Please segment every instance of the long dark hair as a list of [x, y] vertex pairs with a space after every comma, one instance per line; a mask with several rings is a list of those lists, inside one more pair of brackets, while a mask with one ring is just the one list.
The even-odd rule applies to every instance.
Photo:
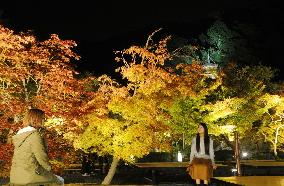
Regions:
[[[208, 156], [209, 154], [209, 141], [208, 128], [206, 124], [204, 123], [200, 123], [200, 124], [204, 129], [204, 138], [205, 152]], [[199, 133], [197, 133], [196, 140], [196, 151], [199, 152], [200, 150], [200, 137]]]

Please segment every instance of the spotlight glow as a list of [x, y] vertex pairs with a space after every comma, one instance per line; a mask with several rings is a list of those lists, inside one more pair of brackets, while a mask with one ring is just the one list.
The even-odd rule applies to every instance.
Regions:
[[178, 157], [178, 162], [182, 162], [182, 154], [179, 150], [178, 152], [178, 156], [177, 159]]

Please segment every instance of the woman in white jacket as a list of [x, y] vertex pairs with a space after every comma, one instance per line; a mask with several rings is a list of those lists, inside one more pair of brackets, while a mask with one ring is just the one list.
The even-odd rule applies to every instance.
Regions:
[[201, 181], [202, 179], [204, 183], [207, 186], [209, 181], [213, 176], [213, 169], [217, 169], [214, 160], [214, 156], [213, 141], [210, 137], [209, 138], [207, 125], [204, 123], [200, 123], [198, 128], [198, 132], [196, 136], [192, 139], [191, 148], [190, 159], [190, 163], [188, 168], [190, 176], [195, 180], [197, 185], [200, 185]]

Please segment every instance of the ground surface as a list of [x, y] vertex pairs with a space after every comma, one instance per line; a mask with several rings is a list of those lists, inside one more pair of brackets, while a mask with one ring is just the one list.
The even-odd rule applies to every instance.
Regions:
[[284, 176], [243, 176], [241, 177], [218, 177], [219, 180], [222, 180], [231, 183], [243, 185], [248, 186], [284, 186]]

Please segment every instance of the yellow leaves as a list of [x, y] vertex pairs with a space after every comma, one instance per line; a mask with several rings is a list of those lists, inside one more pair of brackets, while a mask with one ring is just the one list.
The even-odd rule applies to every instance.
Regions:
[[54, 159], [49, 161], [52, 165], [52, 166], [59, 167], [64, 167], [64, 163]]
[[278, 107], [283, 109], [284, 105], [284, 98], [282, 96], [276, 95], [272, 95], [267, 93], [260, 97], [261, 98], [257, 101], [261, 104], [261, 102], [266, 106], [262, 107], [265, 108]]
[[112, 78], [108, 76], [104, 74], [104, 75], [101, 76], [96, 79], [103, 85], [106, 85], [111, 86], [119, 84], [118, 83], [112, 79], [110, 79]]
[[284, 114], [284, 99], [282, 96], [276, 95], [272, 95], [267, 93], [255, 99], [255, 105], [254, 103], [255, 110], [254, 114], [257, 115], [262, 116], [266, 114], [267, 115], [269, 115], [269, 117], [274, 118], [278, 116], [280, 116]]
[[148, 78], [148, 80], [143, 83], [141, 83], [139, 89], [136, 91], [142, 93], [145, 95], [151, 95], [151, 94], [160, 92], [163, 89], [165, 89], [167, 84], [162, 80], [163, 79], [157, 78], [151, 77], [153, 78]]
[[[163, 133], [169, 129], [156, 119], [159, 115], [158, 102], [161, 101], [143, 94], [138, 91], [136, 95], [131, 95], [125, 87], [116, 87], [116, 85], [102, 83], [98, 91], [98, 94], [102, 94], [100, 98], [96, 97], [97, 99], [105, 99], [109, 113], [100, 116], [95, 110], [90, 114], [87, 117], [86, 121], [88, 125], [84, 132], [74, 141], [74, 147], [88, 151], [88, 150], [102, 154], [110, 154], [117, 158], [122, 159], [128, 162], [134, 162], [137, 157], [141, 157], [149, 153], [152, 149], [157, 147], [164, 150], [169, 149], [169, 140], [163, 140], [168, 137], [159, 138], [156, 133]], [[95, 104], [100, 100], [94, 101]]]
[[225, 118], [227, 116], [234, 114], [238, 109], [245, 101], [245, 99], [241, 98], [234, 98], [230, 99], [226, 99], [223, 101], [218, 101], [214, 104], [209, 104], [205, 106], [205, 108], [211, 111], [205, 118], [205, 121], [207, 121], [211, 122], [216, 121], [221, 118]]
[[152, 146], [152, 135], [150, 130], [145, 130], [146, 128], [142, 125], [136, 124], [132, 124], [127, 127], [124, 131], [119, 134], [114, 136], [113, 141], [114, 148], [113, 148], [115, 156], [120, 157], [125, 160], [129, 162], [134, 161], [133, 157], [141, 157], [146, 154], [148, 153]]
[[157, 105], [156, 100], [152, 99], [147, 99], [147, 97], [144, 97], [136, 96], [134, 97], [130, 97], [126, 99], [121, 99], [117, 98], [112, 100], [108, 105], [108, 107], [112, 112], [121, 114], [125, 119], [135, 122], [143, 122], [145, 126], [149, 125], [155, 122], [155, 118], [158, 113], [157, 112]]
[[[284, 99], [282, 96], [276, 95], [264, 94], [264, 95], [260, 97], [257, 101], [257, 103], [260, 108], [257, 112], [258, 114], [262, 116], [261, 121], [262, 122], [258, 129], [258, 134], [259, 134], [265, 137], [265, 140], [269, 141], [274, 147], [276, 152], [277, 143], [280, 143], [278, 146], [280, 147], [284, 142], [283, 134], [284, 114]], [[277, 130], [279, 131], [279, 135], [277, 138], [278, 142], [276, 140], [275, 136], [277, 132]]]
[[117, 158], [122, 159], [128, 162], [134, 162], [136, 157], [141, 157], [147, 154], [154, 148], [162, 150], [170, 150], [171, 144], [170, 140], [171, 138], [169, 126], [165, 124], [163, 119], [165, 114], [160, 104], [164, 103], [170, 104], [175, 97], [182, 95], [194, 95], [194, 90], [193, 85], [200, 81], [201, 67], [195, 64], [181, 67], [184, 73], [179, 76], [174, 69], [164, 67], [165, 61], [171, 58], [166, 46], [167, 42], [170, 37], [168, 37], [155, 44], [150, 36], [145, 47], [133, 46], [125, 50], [115, 53], [122, 56], [114, 58], [117, 62], [123, 62], [124, 65], [117, 70], [124, 78], [128, 80], [127, 86], [124, 87], [112, 82], [107, 76], [103, 76], [98, 79], [99, 84], [98, 95], [89, 104], [106, 104], [107, 108], [105, 114], [100, 115], [96, 109], [89, 115], [87, 120], [88, 126], [84, 132], [74, 142], [76, 148], [93, 151], [103, 154], [110, 154]]
[[145, 80], [147, 77], [147, 68], [145, 67], [141, 64], [131, 64], [130, 68], [123, 67], [119, 68], [121, 69], [121, 73], [125, 79], [126, 77], [127, 79], [127, 80], [134, 83], [134, 84], [137, 83], [145, 81]]
[[117, 69], [123, 76], [125, 78], [133, 84], [130, 87], [140, 86], [140, 83], [144, 83], [150, 77], [161, 78], [158, 76], [157, 69], [159, 72], [159, 67], [164, 65], [165, 60], [169, 59], [170, 55], [167, 50], [166, 45], [169, 38], [165, 38], [165, 39], [160, 41], [158, 45], [151, 44], [151, 45], [146, 44], [146, 47], [132, 46], [125, 50], [115, 53], [121, 55], [121, 57], [116, 57], [116, 61], [122, 61], [124, 64], [124, 66], [118, 69]]
[[64, 119], [61, 117], [57, 117], [53, 116], [53, 117], [47, 119], [47, 121], [45, 121], [44, 125], [48, 128], [56, 129], [55, 130], [56, 132], [61, 135], [62, 133], [61, 129], [60, 131], [61, 126], [65, 125], [64, 124]]
[[152, 132], [150, 128], [145, 127], [144, 124], [140, 124], [123, 120], [121, 121], [116, 119], [104, 118], [99, 118], [93, 115], [89, 115], [88, 120], [89, 124], [84, 133], [77, 138], [74, 142], [75, 148], [86, 150], [91, 150], [102, 154], [109, 153], [128, 162], [133, 162], [135, 157], [141, 157], [149, 152], [152, 146], [153, 138]]

